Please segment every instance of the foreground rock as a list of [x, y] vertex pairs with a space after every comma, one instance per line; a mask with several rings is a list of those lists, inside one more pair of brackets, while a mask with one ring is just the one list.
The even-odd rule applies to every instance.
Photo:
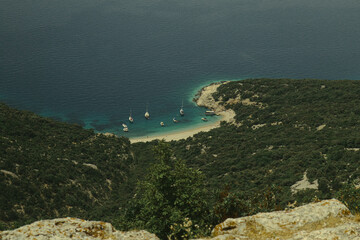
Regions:
[[[212, 233], [214, 240], [253, 239], [291, 239], [295, 240], [306, 239], [315, 239], [319, 240], [336, 239], [360, 239], [360, 217], [352, 215], [345, 205], [334, 199], [309, 204], [289, 210], [266, 213], [261, 213], [251, 216], [234, 219], [228, 219], [215, 227]], [[134, 231], [124, 232], [118, 231], [109, 223], [94, 221], [86, 221], [81, 219], [71, 218], [62, 218], [58, 219], [38, 221], [11, 231], [0, 232], [0, 239], [8, 240], [11, 239], [35, 239], [39, 240], [50, 239], [85, 239], [92, 240], [96, 239], [129, 240], [147, 240], [158, 239], [155, 235], [145, 231]]]
[[118, 231], [109, 223], [97, 221], [87, 221], [75, 218], [60, 218], [58, 219], [38, 221], [11, 231], [0, 232], [0, 239], [7, 240], [17, 240], [34, 239], [40, 240], [51, 239], [55, 240], [62, 239], [84, 239], [91, 240], [100, 239], [123, 240], [159, 240], [155, 235], [143, 230], [139, 231], [134, 231], [124, 232]]
[[212, 233], [214, 240], [237, 239], [292, 239], [296, 240], [305, 239], [360, 239], [360, 218], [352, 215], [345, 205], [334, 199], [309, 204], [289, 210], [266, 213], [261, 213], [251, 216], [234, 219], [228, 219], [215, 227]]

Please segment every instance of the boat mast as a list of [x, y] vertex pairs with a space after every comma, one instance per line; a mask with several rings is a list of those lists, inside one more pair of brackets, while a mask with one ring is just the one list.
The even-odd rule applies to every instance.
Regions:
[[180, 115], [183, 116], [184, 116], [183, 104], [183, 100], [182, 99], [182, 103], [180, 111]]
[[148, 110], [148, 104], [147, 102], [146, 109], [145, 118], [148, 119], [149, 119], [150, 116]]
[[129, 119], [130, 123], [133, 123], [134, 119], [133, 121], [132, 114], [132, 110], [130, 107], [130, 112]]

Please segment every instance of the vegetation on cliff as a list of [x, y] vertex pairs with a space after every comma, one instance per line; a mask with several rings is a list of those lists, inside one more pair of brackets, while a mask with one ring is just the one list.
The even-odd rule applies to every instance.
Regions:
[[[236, 113], [237, 126], [222, 123], [222, 127], [207, 133], [201, 133], [192, 138], [172, 143], [176, 154], [187, 161], [189, 165], [200, 168], [208, 178], [210, 189], [220, 189], [227, 184], [234, 192], [251, 193], [275, 185], [282, 188], [280, 204], [284, 206], [288, 201], [303, 200], [304, 195], [321, 198], [330, 198], [342, 187], [343, 183], [356, 183], [360, 178], [359, 160], [360, 156], [360, 98], [360, 81], [354, 81], [294, 80], [281, 79], [276, 80], [262, 79], [256, 79], [228, 83], [219, 87], [218, 92], [213, 95], [215, 100], [219, 101], [227, 108], [233, 109]], [[302, 179], [305, 171], [311, 183], [317, 179], [319, 183], [318, 191], [311, 190], [293, 195], [289, 187]]]
[[156, 162], [149, 168], [148, 173], [143, 181], [138, 182], [135, 197], [129, 201], [126, 211], [119, 212], [120, 219], [118, 219], [118, 223], [122, 229], [145, 229], [154, 233], [162, 239], [181, 239], [194, 238], [205, 229], [209, 219], [209, 209], [206, 196], [207, 192], [204, 185], [205, 181], [204, 175], [196, 169], [188, 168], [182, 160], [175, 157], [168, 144], [161, 142], [154, 148]]
[[[200, 133], [185, 140], [170, 142], [176, 156], [185, 160], [189, 166], [200, 169], [206, 176], [208, 189], [215, 192], [209, 200], [213, 206], [213, 210], [220, 220], [229, 217], [238, 217], [264, 211], [283, 209], [290, 203], [296, 202], [298, 204], [309, 202], [315, 199], [325, 199], [336, 197], [343, 200], [351, 210], [356, 211], [358, 204], [356, 197], [360, 192], [355, 187], [360, 181], [360, 171], [359, 167], [360, 151], [360, 85], [359, 81], [295, 80], [285, 79], [251, 79], [223, 84], [213, 96], [218, 101], [227, 108], [236, 111], [236, 126], [223, 122], [221, 127], [208, 132]], [[133, 148], [139, 161], [152, 161], [148, 153], [156, 142], [146, 144], [134, 144]], [[318, 182], [318, 189], [305, 189], [292, 192], [291, 186], [303, 179], [305, 172], [310, 183]]]
[[128, 139], [112, 137], [96, 134], [91, 130], [84, 130], [80, 126], [63, 123], [40, 117], [30, 112], [14, 110], [0, 103], [0, 228], [11, 228], [40, 219], [70, 216], [88, 218], [96, 218], [106, 215], [118, 207], [113, 202], [123, 201], [129, 198], [128, 174], [133, 160]]

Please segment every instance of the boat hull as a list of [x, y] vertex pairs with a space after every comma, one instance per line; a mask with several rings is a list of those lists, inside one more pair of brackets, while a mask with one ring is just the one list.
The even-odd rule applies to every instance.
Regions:
[[217, 114], [213, 111], [206, 111], [205, 114], [207, 116], [212, 116]]

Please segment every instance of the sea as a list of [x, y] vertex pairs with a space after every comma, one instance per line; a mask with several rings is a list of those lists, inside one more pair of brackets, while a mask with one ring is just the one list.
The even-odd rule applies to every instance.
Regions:
[[[197, 107], [192, 100], [194, 96], [203, 86], [217, 81], [253, 78], [271, 78], [360, 79], [360, 0], [180, 0], [0, 0], [0, 101], [18, 109], [29, 110], [41, 115], [91, 128], [98, 132], [109, 132], [132, 138], [149, 136], [188, 129], [213, 123], [219, 117], [210, 117], [208, 123], [201, 121], [206, 109]], [[150, 114], [150, 121], [143, 118], [147, 107]], [[181, 117], [178, 112], [183, 103], [185, 116]], [[122, 123], [128, 124], [129, 133], [123, 132]], [[133, 125], [127, 121], [131, 110], [134, 121]], [[160, 127], [160, 122], [165, 122], [165, 127]], [[171, 121], [175, 117], [178, 123]]]

